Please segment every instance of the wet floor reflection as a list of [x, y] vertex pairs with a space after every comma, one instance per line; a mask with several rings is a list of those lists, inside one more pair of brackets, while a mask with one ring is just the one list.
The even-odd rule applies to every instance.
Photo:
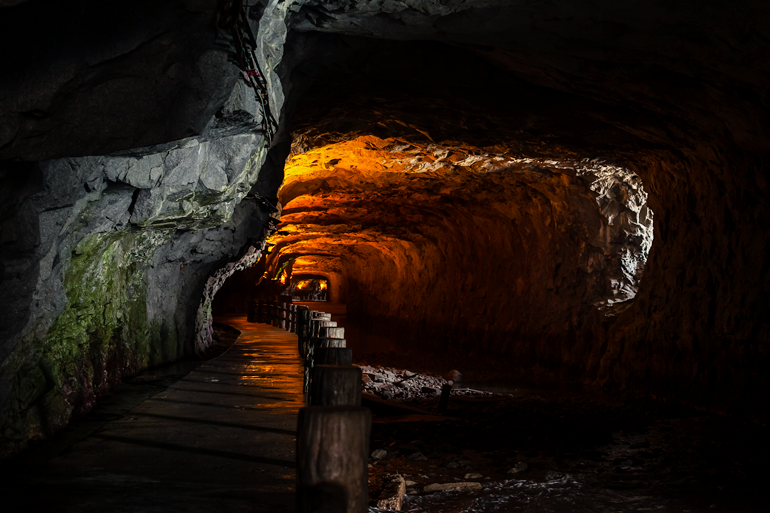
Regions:
[[[170, 375], [159, 367], [125, 382], [113, 391], [112, 400], [102, 400], [88, 416], [76, 421], [56, 438], [25, 460], [23, 454], [0, 476], [0, 495], [21, 498], [25, 507], [8, 511], [57, 511], [77, 513], [96, 511], [184, 511], [190, 513], [218, 511], [294, 511], [296, 415], [305, 402], [302, 392], [303, 364], [297, 352], [297, 336], [274, 327], [247, 323], [245, 318], [227, 318], [224, 322], [242, 331], [241, 337], [223, 354], [212, 360], [182, 365]], [[138, 399], [120, 403], [122, 393]], [[0, 510], [8, 510], [9, 499]]]
[[[235, 345], [212, 364], [216, 365], [217, 361], [230, 363], [221, 369], [213, 368], [208, 371], [214, 379], [241, 386], [258, 386], [267, 390], [281, 390], [280, 400], [261, 402], [257, 404], [246, 404], [242, 407], [257, 407], [261, 410], [277, 413], [296, 414], [300, 408], [304, 406], [304, 397], [302, 393], [302, 381], [303, 365], [297, 351], [297, 340], [295, 335], [283, 330], [263, 324], [249, 323], [245, 317], [217, 317], [217, 322], [228, 324], [242, 332]], [[243, 362], [240, 366], [235, 362]]]

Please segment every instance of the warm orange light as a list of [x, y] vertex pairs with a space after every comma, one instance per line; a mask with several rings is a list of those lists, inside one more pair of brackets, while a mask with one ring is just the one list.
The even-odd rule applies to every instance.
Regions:
[[321, 281], [320, 282], [320, 290], [327, 290], [327, 281], [323, 280]]

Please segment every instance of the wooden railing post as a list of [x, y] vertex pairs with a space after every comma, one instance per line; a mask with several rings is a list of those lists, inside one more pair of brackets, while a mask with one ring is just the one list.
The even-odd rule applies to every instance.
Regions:
[[315, 364], [315, 349], [320, 348], [337, 347], [342, 348], [346, 347], [346, 339], [320, 338], [311, 338], [305, 346], [305, 363], [304, 383], [303, 390], [306, 394], [310, 392], [310, 386], [312, 379], [312, 370]]
[[279, 327], [280, 319], [280, 309], [279, 304], [276, 300], [271, 301], [272, 309], [271, 307], [272, 313], [272, 320], [271, 324], [275, 327]]
[[315, 349], [315, 363], [318, 365], [340, 365], [347, 366], [352, 365], [352, 350], [348, 348], [336, 347], [322, 347]]
[[362, 371], [358, 366], [320, 365], [315, 365], [312, 372], [312, 379], [308, 401], [310, 406], [360, 406], [362, 394], [361, 385]]
[[303, 513], [336, 512], [343, 513], [366, 513], [368, 509], [368, 454], [371, 425], [371, 413], [367, 408], [348, 406], [320, 406], [299, 409], [297, 441], [297, 482], [298, 512]]

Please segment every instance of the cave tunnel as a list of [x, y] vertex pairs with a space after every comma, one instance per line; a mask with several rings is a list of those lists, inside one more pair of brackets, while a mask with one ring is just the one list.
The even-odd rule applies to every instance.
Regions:
[[[530, 356], [545, 337], [576, 352], [575, 332], [595, 333], [597, 324], [627, 308], [635, 295], [653, 238], [653, 216], [639, 175], [603, 159], [610, 150], [580, 136], [615, 141], [623, 137], [604, 124], [586, 119], [597, 106], [588, 104], [575, 114], [565, 104], [566, 98], [523, 84], [472, 53], [438, 43], [400, 43], [320, 36], [303, 45], [315, 49], [335, 48], [335, 63], [303, 79], [310, 93], [294, 108], [292, 148], [277, 197], [282, 207], [279, 230], [267, 239], [270, 249], [259, 269], [238, 272], [229, 280], [252, 286], [254, 272], [261, 272], [288, 287], [286, 276], [310, 271], [326, 273], [346, 298], [348, 343], [357, 353], [405, 352], [408, 347], [414, 358], [443, 359], [440, 365], [449, 366], [471, 354], [487, 380], [490, 373], [489, 360], [506, 356], [512, 363], [494, 366], [510, 376], [514, 359], [518, 362], [515, 373], [535, 380]], [[562, 355], [554, 355], [547, 372], [569, 373]], [[227, 302], [233, 285], [218, 291], [219, 301]], [[465, 63], [466, 77], [455, 77], [457, 61]], [[240, 293], [240, 313], [244, 313], [249, 298]], [[275, 292], [254, 290], [255, 296], [266, 297]], [[293, 72], [304, 77], [308, 72], [300, 65]], [[597, 125], [586, 133], [586, 124]]]
[[[656, 3], [471, 1], [135, 1], [109, 7], [89, 1], [0, 1], [0, 305], [0, 437], [5, 493], [29, 492], [9, 509], [79, 511], [116, 505], [115, 491], [136, 490], [145, 479], [164, 485], [138, 491], [125, 508], [271, 511], [294, 508], [294, 441], [297, 410], [304, 405], [296, 336], [246, 319], [256, 301], [280, 298], [332, 315], [363, 373], [363, 392], [398, 412], [374, 411], [368, 462], [371, 508], [389, 475], [402, 475], [405, 511], [531, 511], [763, 511], [770, 372], [767, 317], [770, 278], [768, 194], [770, 8], [759, 2]], [[233, 31], [226, 26], [227, 6], [245, 5]], [[452, 384], [448, 406], [439, 406], [439, 390]], [[51, 494], [30, 500], [39, 486], [50, 486]]]

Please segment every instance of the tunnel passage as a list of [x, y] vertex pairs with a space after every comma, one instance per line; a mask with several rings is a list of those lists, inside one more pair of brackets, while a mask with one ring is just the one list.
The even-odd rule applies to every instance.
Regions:
[[[293, 142], [278, 197], [282, 207], [280, 228], [267, 240], [270, 251], [248, 276], [231, 279], [257, 289], [239, 293], [232, 282], [221, 293], [220, 304], [242, 311], [250, 298], [285, 292], [292, 277], [311, 272], [329, 277], [333, 298], [345, 298], [349, 344], [359, 353], [411, 352], [438, 365], [475, 365], [491, 374], [517, 375], [530, 379], [579, 378], [595, 346], [600, 326], [629, 307], [637, 291], [653, 238], [653, 216], [639, 174], [603, 157], [612, 145], [628, 145], [623, 136], [583, 114], [595, 106], [524, 84], [464, 51], [433, 43], [381, 43], [357, 40], [342, 50], [339, 60], [354, 68], [356, 51], [376, 53], [366, 61], [364, 74], [335, 66], [325, 71], [298, 66], [296, 88], [308, 94], [288, 111], [294, 112]], [[481, 82], [453, 74], [454, 64], [460, 59]]]
[[356, 334], [349, 342], [358, 352], [396, 351], [436, 355], [451, 353], [455, 362], [467, 355], [478, 356], [478, 364], [488, 363], [484, 355], [507, 356], [532, 365], [534, 354], [561, 363], [564, 351], [575, 351], [565, 336], [615, 313], [634, 297], [651, 239], [652, 220], [638, 176], [621, 169], [587, 163], [541, 162], [488, 152], [503, 149], [412, 143], [403, 138], [360, 137], [295, 154], [287, 163], [284, 184], [278, 195], [283, 206], [280, 230], [268, 240], [273, 246], [266, 260], [267, 274], [285, 282], [287, 273], [322, 272], [344, 277], [348, 325]]
[[[493, 354], [510, 356], [493, 362], [511, 375], [536, 377], [544, 382], [579, 382], [594, 389], [672, 399], [722, 411], [766, 411], [760, 405], [767, 392], [766, 323], [760, 313], [766, 304], [766, 230], [758, 220], [767, 209], [760, 141], [751, 135], [763, 109], [739, 116], [738, 96], [726, 96], [733, 86], [677, 81], [679, 71], [695, 77], [700, 55], [687, 70], [664, 57], [628, 71], [623, 79], [609, 77], [598, 68], [572, 68], [549, 54], [540, 54], [541, 64], [513, 59], [519, 50], [412, 40], [398, 41], [325, 33], [291, 32], [282, 75], [287, 92], [286, 116], [291, 122], [291, 151], [285, 138], [285, 152], [292, 157], [372, 136], [399, 152], [427, 170], [442, 152], [465, 147], [464, 155], [498, 157], [522, 169], [530, 165], [563, 176], [571, 166], [577, 178], [579, 165], [622, 169], [643, 181], [648, 210], [638, 209], [642, 226], [654, 210], [655, 244], [649, 231], [638, 243], [650, 253], [634, 298], [602, 312], [614, 297], [598, 295], [599, 282], [574, 278], [576, 271], [590, 274], [567, 249], [580, 244], [557, 229], [571, 216], [555, 208], [552, 223], [538, 236], [528, 255], [536, 272], [524, 281], [542, 285], [531, 303], [507, 289], [485, 295], [474, 289], [466, 302], [467, 316], [445, 307], [467, 276], [454, 276], [445, 268], [413, 269], [415, 255], [428, 252], [456, 234], [459, 249], [418, 261], [467, 262], [482, 255], [476, 267], [485, 284], [518, 278], [516, 269], [501, 269], [490, 240], [498, 236], [497, 222], [511, 223], [505, 212], [489, 207], [503, 188], [484, 190], [487, 198], [474, 205], [472, 191], [457, 206], [438, 201], [423, 211], [408, 201], [411, 182], [430, 179], [432, 173], [383, 174], [387, 187], [371, 198], [350, 196], [350, 212], [358, 201], [356, 236], [372, 240], [357, 250], [344, 229], [335, 234], [330, 205], [338, 186], [354, 189], [342, 154], [318, 158], [319, 189], [292, 192], [283, 221], [327, 225], [307, 242], [291, 243], [293, 255], [312, 244], [345, 247], [332, 254], [316, 250], [312, 258], [351, 271], [349, 275], [405, 276], [388, 284], [399, 288], [388, 302], [373, 281], [348, 279], [348, 310], [373, 326], [373, 318], [389, 319], [374, 332], [429, 333], [420, 343], [432, 341], [433, 358], [458, 350], [453, 358], [473, 363]], [[422, 195], [438, 198], [452, 176], [460, 191], [470, 186], [457, 174], [448, 174]], [[734, 114], [718, 109], [702, 110], [716, 89]], [[501, 247], [520, 248], [532, 241], [513, 229]], [[415, 220], [426, 214], [447, 222], [434, 232]], [[442, 313], [433, 318], [424, 307], [406, 308], [411, 299], [419, 297]], [[624, 215], [605, 204], [599, 208], [623, 226]], [[472, 216], [484, 221], [480, 230], [462, 230]], [[443, 289], [430, 281], [438, 276], [454, 286]], [[630, 282], [616, 281], [616, 290], [633, 291]], [[385, 37], [382, 27], [366, 24], [364, 29]], [[633, 268], [634, 258], [629, 252], [620, 270]], [[386, 209], [363, 207], [367, 200], [382, 202]], [[500, 180], [505, 173], [483, 173], [485, 179]], [[284, 193], [294, 187], [288, 167]], [[635, 63], [634, 49], [623, 49], [628, 60]], [[499, 322], [502, 316], [518, 316], [513, 323]], [[521, 303], [506, 311], [508, 300]], [[405, 321], [392, 322], [398, 311]], [[573, 56], [572, 64], [588, 62]]]
[[[703, 88], [691, 82], [669, 83], [664, 96], [651, 97], [652, 89], [612, 89], [613, 82], [603, 82], [604, 96], [544, 57], [561, 74], [559, 83], [539, 69], [526, 69], [487, 48], [422, 41], [397, 41], [295, 31], [290, 34], [282, 76], [287, 91], [286, 116], [291, 123], [291, 150], [281, 197], [284, 209], [281, 246], [273, 250], [273, 261], [303, 255], [346, 275], [350, 321], [357, 317], [388, 340], [414, 336], [434, 358], [449, 354], [472, 363], [494, 354], [509, 356], [492, 362], [513, 376], [528, 376], [547, 382], [579, 382], [595, 389], [668, 398], [722, 411], [756, 411], [767, 388], [762, 369], [766, 367], [761, 292], [740, 287], [764, 272], [760, 249], [766, 237], [751, 217], [765, 207], [751, 140], [730, 138], [712, 126], [718, 122], [695, 107], [685, 116], [660, 114], [680, 110], [705, 94]], [[655, 225], [655, 245], [650, 230], [629, 235], [641, 252], [650, 251], [642, 276], [623, 273], [640, 265], [632, 251], [618, 261], [610, 281], [598, 279], [589, 264], [588, 234], [566, 228], [605, 222], [611, 230], [627, 226], [625, 214], [601, 191], [590, 191], [592, 178], [579, 173], [580, 168], [626, 170], [630, 184], [641, 178], [648, 207], [636, 200], [631, 220], [641, 226]], [[364, 193], [350, 158], [358, 151], [391, 155], [403, 173], [374, 173], [382, 188]], [[444, 153], [483, 159], [462, 173], [439, 174], [432, 166]], [[559, 207], [557, 189], [592, 205], [595, 214], [582, 219]], [[511, 202], [549, 215], [523, 220], [501, 238], [498, 224], [512, 226], [513, 208], [498, 206]], [[539, 184], [506, 198], [500, 183], [514, 176]], [[291, 162], [306, 157], [314, 180], [292, 179]], [[500, 247], [515, 261], [532, 265], [533, 274], [500, 265]], [[529, 300], [515, 290], [519, 280], [539, 287]], [[442, 189], [460, 191], [456, 203], [440, 196]], [[482, 280], [475, 282], [456, 270], [471, 267]], [[491, 173], [502, 163], [525, 173]], [[559, 184], [557, 177], [582, 186], [582, 192]], [[464, 177], [482, 175], [489, 188]], [[482, 294], [477, 283], [492, 284], [492, 290]], [[350, 217], [350, 230], [344, 228], [343, 209]], [[418, 181], [428, 189], [408, 193]], [[330, 149], [339, 145], [350, 146], [339, 154]], [[471, 230], [468, 219], [481, 223]], [[749, 134], [736, 128], [735, 137]]]

